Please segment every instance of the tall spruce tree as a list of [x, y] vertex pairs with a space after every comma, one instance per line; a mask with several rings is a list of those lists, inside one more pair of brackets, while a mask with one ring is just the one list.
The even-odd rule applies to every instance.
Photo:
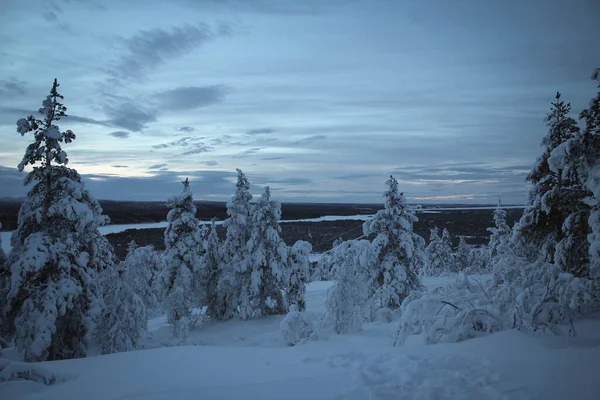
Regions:
[[188, 178], [182, 182], [184, 186], [183, 191], [180, 195], [169, 199], [169, 204], [172, 208], [169, 212], [167, 217], [168, 225], [164, 234], [165, 250], [163, 254], [164, 274], [163, 281], [165, 285], [167, 317], [167, 321], [172, 327], [173, 337], [186, 340], [190, 322], [191, 310], [198, 302], [199, 293], [194, 293], [193, 279], [195, 266], [200, 263], [201, 239], [201, 230], [199, 222], [196, 218], [196, 208], [193, 203], [193, 195], [190, 189]]
[[571, 174], [564, 174], [561, 166], [554, 172], [550, 167], [549, 160], [553, 151], [577, 135], [580, 132], [575, 120], [569, 116], [571, 109], [570, 103], [562, 102], [560, 93], [557, 93], [550, 112], [546, 116], [545, 121], [548, 127], [548, 132], [542, 141], [543, 151], [527, 178], [532, 185], [529, 194], [529, 203], [520, 220], [515, 226], [513, 239], [520, 254], [530, 260], [540, 259], [541, 261], [554, 262], [556, 246], [564, 237], [563, 224], [568, 216], [581, 205], [582, 191], [573, 189], [581, 186], [577, 178]]
[[[219, 291], [219, 301], [216, 313], [218, 319], [228, 319], [240, 313], [239, 309], [240, 297], [246, 298], [245, 305], [249, 295], [246, 290], [250, 285], [250, 274], [244, 267], [244, 262], [247, 258], [247, 242], [250, 236], [252, 207], [250, 202], [252, 198], [250, 191], [250, 182], [240, 169], [236, 169], [238, 175], [235, 193], [227, 204], [227, 213], [228, 217], [223, 224], [226, 229], [226, 238], [223, 245], [221, 263], [221, 272], [218, 285]], [[245, 310], [245, 314], [251, 311]]]
[[369, 287], [369, 293], [372, 304], [373, 318], [379, 308], [398, 308], [411, 291], [420, 289], [421, 285], [418, 277], [414, 269], [415, 262], [413, 259], [416, 249], [413, 224], [419, 220], [410, 209], [403, 195], [398, 189], [398, 181], [391, 175], [386, 182], [388, 189], [385, 193], [385, 208], [377, 212], [373, 218], [363, 224], [363, 232], [365, 236], [376, 235], [371, 244], [374, 263], [370, 270]]
[[102, 306], [101, 294], [96, 281], [98, 273], [113, 266], [115, 258], [112, 248], [104, 236], [100, 234], [98, 227], [107, 223], [109, 218], [102, 215], [102, 208], [86, 189], [77, 170], [67, 167], [68, 161], [67, 154], [61, 147], [75, 140], [75, 134], [70, 130], [61, 132], [56, 122], [65, 116], [66, 107], [60, 101], [64, 98], [58, 91], [59, 83], [55, 80], [51, 90], [40, 109], [41, 119], [30, 116], [17, 122], [17, 130], [22, 136], [31, 132], [35, 140], [28, 147], [18, 169], [22, 171], [28, 166], [32, 167], [25, 180], [26, 185], [33, 184], [19, 212], [17, 229], [11, 238], [12, 250], [9, 262], [11, 279], [5, 314], [14, 333], [17, 347], [23, 351], [25, 360], [32, 361], [67, 359], [85, 356]]
[[278, 201], [271, 200], [270, 189], [267, 185], [252, 214], [252, 228], [247, 245], [247, 258], [244, 263], [244, 272], [250, 272], [250, 288], [243, 287], [243, 293], [248, 293], [247, 297], [240, 297], [241, 317], [245, 319], [258, 316], [277, 314], [284, 314], [288, 311], [285, 296], [289, 274], [288, 257], [288, 248], [280, 236], [281, 230], [279, 223], [281, 216], [281, 207]]
[[[589, 274], [596, 279], [600, 279], [600, 89], [596, 96], [592, 98], [587, 109], [581, 112], [580, 118], [585, 122], [584, 134], [579, 137], [577, 142], [573, 141], [573, 147], [579, 148], [581, 156], [577, 159], [578, 163], [573, 163], [580, 176], [582, 181], [586, 183], [586, 187], [589, 191], [588, 201], [592, 206], [588, 217], [589, 233], [587, 237], [589, 245], [588, 253], [590, 262], [589, 267]], [[591, 78], [596, 80], [598, 88], [600, 88], [600, 68], [596, 68]]]

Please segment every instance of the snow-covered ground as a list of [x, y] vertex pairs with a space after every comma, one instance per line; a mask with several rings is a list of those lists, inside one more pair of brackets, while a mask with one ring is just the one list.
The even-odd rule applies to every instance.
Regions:
[[[67, 380], [48, 387], [28, 382], [0, 383], [0, 399], [88, 400], [245, 399], [277, 400], [294, 399], [471, 399], [475, 400], [526, 399], [560, 399], [597, 400], [600, 396], [600, 381], [596, 378], [600, 364], [600, 316], [577, 322], [578, 337], [536, 337], [517, 331], [503, 332], [461, 343], [425, 345], [420, 337], [412, 337], [402, 347], [389, 347], [396, 324], [373, 323], [365, 325], [361, 332], [348, 335], [324, 334], [317, 340], [292, 347], [283, 345], [279, 332], [279, 324], [283, 317], [277, 316], [247, 322], [233, 321], [201, 326], [192, 331], [187, 346], [169, 347], [169, 330], [163, 317], [150, 321], [150, 333], [144, 343], [145, 350], [75, 360], [40, 363], [44, 367]], [[331, 286], [331, 282], [315, 282], [308, 287], [307, 298], [308, 309], [315, 312], [323, 312], [326, 290]], [[455, 277], [425, 279], [425, 285], [430, 288], [446, 284]]]

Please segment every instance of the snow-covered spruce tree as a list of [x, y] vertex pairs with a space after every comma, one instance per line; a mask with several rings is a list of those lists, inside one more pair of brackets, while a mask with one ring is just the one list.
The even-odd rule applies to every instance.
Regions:
[[[9, 290], [10, 278], [8, 266], [6, 262], [7, 261], [6, 256], [2, 248], [2, 239], [0, 235], [0, 358], [2, 355], [2, 350], [9, 335], [8, 333], [10, 330], [8, 325], [8, 321], [4, 317], [3, 312], [7, 307], [7, 295]], [[3, 225], [0, 222], [0, 233]]]
[[243, 319], [274, 314], [285, 314], [287, 310], [287, 303], [284, 295], [289, 274], [288, 259], [288, 248], [280, 236], [281, 230], [279, 223], [281, 216], [281, 207], [279, 202], [271, 200], [270, 189], [267, 185], [259, 201], [254, 208], [252, 215], [252, 229], [247, 245], [247, 258], [243, 264], [244, 272], [250, 272], [250, 284], [248, 288], [242, 286], [242, 293], [248, 293], [248, 297], [242, 296], [240, 300], [240, 315]]
[[149, 314], [157, 309], [164, 299], [164, 286], [161, 281], [162, 267], [161, 255], [150, 245], [139, 247], [133, 240], [129, 246], [127, 255], [123, 263], [124, 277], [131, 282], [132, 290], [140, 296], [146, 306]]
[[165, 249], [163, 254], [164, 276], [162, 280], [165, 285], [167, 320], [172, 327], [173, 337], [186, 340], [190, 322], [191, 310], [198, 302], [199, 293], [194, 293], [193, 276], [193, 270], [200, 262], [201, 240], [201, 230], [199, 222], [195, 217], [196, 209], [193, 203], [193, 195], [190, 189], [189, 180], [182, 181], [184, 188], [181, 194], [170, 199], [168, 204], [172, 207], [167, 216], [168, 225], [164, 233]]
[[[590, 101], [589, 108], [585, 110], [581, 113], [581, 117], [585, 122], [585, 129], [581, 139], [581, 143], [580, 147], [584, 156], [580, 158], [579, 169], [587, 188], [593, 194], [592, 207], [588, 220], [591, 232], [588, 236], [590, 264], [589, 268], [590, 276], [600, 281], [600, 90], [597, 95]], [[596, 68], [594, 72], [592, 78], [598, 82], [598, 86], [600, 89], [600, 68]]]
[[371, 261], [370, 253], [371, 243], [367, 240], [352, 240], [341, 243], [331, 251], [331, 270], [336, 284], [327, 291], [326, 310], [324, 324], [332, 328], [338, 334], [348, 333], [360, 330], [365, 319], [366, 314], [371, 312], [367, 309], [369, 294], [369, 288], [367, 283], [370, 277], [369, 268]]
[[426, 249], [428, 262], [425, 275], [432, 276], [439, 275], [443, 273], [453, 271], [452, 249], [448, 231], [444, 229], [441, 237], [437, 227], [430, 230], [430, 241]]
[[471, 258], [471, 248], [466, 242], [465, 238], [462, 236], [460, 236], [459, 243], [457, 250], [455, 254], [454, 265], [458, 271], [465, 271], [469, 269]]
[[289, 270], [286, 299], [289, 306], [295, 306], [296, 311], [301, 312], [306, 309], [305, 297], [306, 285], [309, 281], [309, 255], [312, 250], [312, 246], [309, 242], [303, 241], [297, 241], [289, 250], [289, 255], [288, 266]]
[[490, 262], [495, 262], [507, 249], [511, 234], [511, 230], [506, 221], [506, 211], [503, 209], [501, 201], [499, 199], [497, 208], [494, 210], [493, 217], [494, 227], [486, 229], [491, 233], [488, 245]]
[[442, 231], [441, 242], [442, 240], [442, 246], [444, 257], [447, 261], [446, 266], [447, 271], [452, 272], [457, 272], [456, 266], [454, 264], [454, 258], [452, 255], [452, 240], [449, 232], [445, 227]]
[[418, 276], [413, 268], [414, 264], [413, 258], [415, 251], [415, 245], [413, 225], [418, 219], [409, 208], [403, 195], [398, 189], [398, 181], [391, 175], [387, 183], [388, 189], [385, 193], [385, 206], [383, 210], [378, 211], [374, 217], [363, 224], [363, 232], [365, 236], [376, 235], [371, 244], [371, 253], [374, 258], [370, 271], [368, 284], [370, 301], [372, 309], [371, 317], [374, 318], [378, 310], [382, 308], [397, 309], [411, 291], [420, 289], [421, 285]]
[[312, 278], [313, 281], [325, 281], [333, 279], [333, 274], [331, 270], [332, 262], [332, 254], [335, 248], [344, 243], [344, 242], [340, 236], [333, 241], [332, 248], [328, 251], [324, 252], [321, 257], [317, 262], [317, 264], [314, 275]]
[[148, 316], [147, 309], [144, 299], [139, 294], [138, 290], [143, 290], [143, 284], [141, 280], [145, 278], [139, 275], [137, 271], [128, 271], [127, 268], [131, 267], [131, 263], [123, 262], [106, 270], [100, 276], [105, 306], [98, 323], [95, 337], [100, 353], [105, 354], [130, 351], [136, 348], [140, 339], [147, 329]]
[[[226, 229], [226, 238], [222, 247], [221, 272], [219, 279], [218, 290], [219, 294], [218, 307], [216, 314], [216, 319], [228, 319], [235, 315], [239, 314], [238, 306], [241, 295], [246, 299], [243, 303], [247, 304], [247, 299], [249, 295], [247, 291], [250, 285], [249, 271], [243, 269], [244, 262], [247, 258], [247, 242], [250, 236], [252, 207], [250, 203], [252, 196], [250, 192], [250, 183], [246, 176], [240, 169], [236, 169], [238, 175], [235, 193], [227, 204], [227, 214], [229, 218], [224, 221], [223, 225]], [[249, 310], [245, 310], [243, 314], [248, 314]], [[246, 288], [244, 294], [241, 288]]]
[[[556, 148], [548, 160], [551, 170], [559, 176], [561, 180], [569, 183], [571, 206], [562, 227], [563, 238], [557, 246], [555, 254], [555, 262], [564, 270], [579, 276], [600, 276], [598, 252], [599, 247], [598, 240], [600, 229], [600, 208], [598, 207], [600, 195], [600, 92], [589, 102], [589, 108], [582, 111], [580, 117], [585, 124], [583, 132], [579, 131], [571, 138]], [[596, 68], [592, 77], [600, 83], [600, 79]]]
[[469, 266], [465, 272], [469, 274], [479, 274], [490, 270], [489, 250], [486, 245], [481, 247], [476, 247], [471, 249], [469, 260]]
[[[0, 270], [5, 266], [6, 260], [6, 255], [3, 249], [2, 248], [2, 239], [0, 235]], [[0, 233], [2, 229], [2, 223], [0, 223]]]
[[211, 318], [218, 319], [219, 297], [219, 288], [218, 288], [220, 273], [220, 269], [222, 265], [221, 261], [220, 244], [214, 219], [208, 234], [204, 242], [204, 252], [196, 274], [199, 281], [199, 291], [201, 296], [201, 300], [200, 304], [207, 307], [206, 314]]
[[418, 234], [414, 233], [413, 238], [414, 244], [414, 248], [412, 260], [412, 268], [415, 273], [420, 276], [425, 275], [428, 269], [428, 265], [427, 244], [424, 238]]
[[583, 194], [581, 190], [573, 190], [580, 186], [579, 178], [571, 174], [564, 174], [560, 171], [555, 172], [550, 168], [549, 159], [554, 150], [579, 134], [579, 128], [573, 118], [569, 117], [571, 108], [569, 103], [562, 102], [560, 93], [556, 93], [556, 102], [552, 102], [552, 107], [545, 119], [549, 131], [542, 141], [543, 151], [526, 180], [532, 184], [529, 194], [529, 203], [521, 218], [515, 226], [512, 239], [520, 255], [525, 257], [531, 261], [538, 260], [549, 262], [554, 262], [554, 256], [556, 245], [564, 237], [562, 227], [568, 215], [582, 207]]
[[26, 185], [33, 184], [19, 212], [17, 229], [11, 239], [12, 250], [9, 261], [11, 280], [7, 298], [8, 306], [5, 314], [15, 335], [17, 348], [24, 352], [24, 360], [33, 361], [67, 359], [85, 356], [98, 317], [102, 307], [102, 298], [96, 282], [97, 274], [115, 263], [114, 251], [105, 237], [100, 234], [98, 227], [107, 223], [109, 218], [102, 215], [102, 208], [86, 189], [77, 171], [67, 167], [67, 154], [61, 146], [72, 142], [76, 135], [70, 130], [62, 132], [55, 123], [65, 115], [66, 108], [61, 102], [63, 96], [58, 93], [58, 82], [55, 80], [52, 88], [39, 111], [43, 119], [30, 116], [17, 122], [17, 131], [23, 136], [32, 131], [34, 138], [18, 167], [21, 172], [27, 166], [33, 167], [25, 180]]

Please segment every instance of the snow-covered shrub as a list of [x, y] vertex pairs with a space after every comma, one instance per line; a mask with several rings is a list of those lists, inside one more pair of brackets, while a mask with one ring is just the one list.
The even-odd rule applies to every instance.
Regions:
[[21, 172], [27, 165], [32, 167], [25, 180], [25, 185], [33, 184], [19, 211], [17, 229], [11, 237], [12, 250], [9, 258], [10, 274], [10, 289], [6, 297], [5, 315], [10, 331], [14, 332], [16, 347], [22, 351], [26, 361], [38, 361], [76, 358], [85, 356], [102, 306], [101, 294], [96, 281], [97, 274], [114, 264], [115, 256], [112, 247], [97, 228], [109, 222], [99, 204], [86, 189], [77, 171], [67, 167], [67, 153], [60, 147], [75, 140], [75, 134], [69, 130], [61, 132], [55, 122], [65, 115], [66, 107], [59, 101], [64, 97], [58, 93], [58, 84], [55, 79], [52, 89], [39, 111], [43, 119], [30, 116], [17, 122], [17, 130], [22, 136], [32, 131], [34, 138], [18, 167]]
[[495, 312], [491, 308], [483, 287], [470, 281], [465, 273], [460, 273], [456, 283], [447, 286], [438, 288], [432, 292], [415, 292], [405, 300], [401, 308], [401, 317], [394, 341], [394, 345], [401, 345], [409, 335], [424, 334], [427, 343], [436, 343], [440, 341], [461, 341], [472, 338], [501, 329], [501, 321], [495, 316]]
[[164, 233], [165, 249], [163, 256], [163, 263], [164, 267], [163, 276], [161, 280], [165, 288], [167, 317], [168, 322], [172, 327], [172, 331], [175, 338], [185, 339], [190, 321], [191, 309], [198, 304], [199, 294], [194, 292], [193, 271], [195, 266], [200, 263], [201, 239], [201, 229], [198, 221], [195, 216], [196, 209], [193, 203], [193, 196], [189, 186], [189, 182], [186, 177], [182, 194], [170, 199], [169, 203], [172, 208], [169, 212], [167, 217], [168, 225]]
[[15, 381], [29, 381], [43, 384], [48, 386], [67, 381], [67, 377], [47, 370], [44, 368], [36, 364], [13, 361], [8, 359], [0, 358], [0, 383]]
[[299, 311], [304, 311], [306, 307], [305, 300], [306, 285], [309, 281], [309, 255], [312, 250], [312, 246], [309, 242], [303, 241], [297, 241], [289, 250], [289, 258], [288, 262], [290, 271], [288, 277], [287, 292], [286, 296], [287, 302], [290, 306], [295, 305]]
[[403, 343], [407, 336], [424, 333], [429, 344], [441, 341], [460, 341], [501, 330], [516, 329], [531, 331], [549, 331], [559, 333], [558, 324], [567, 322], [577, 315], [591, 311], [596, 307], [592, 293], [592, 282], [563, 272], [553, 264], [541, 262], [530, 263], [526, 260], [513, 257], [507, 257], [495, 265], [492, 279], [484, 282], [469, 279], [466, 274], [461, 273], [456, 283], [446, 287], [439, 288], [433, 292], [418, 292], [406, 299], [401, 308], [401, 319], [395, 340], [396, 345]]
[[377, 309], [376, 317], [376, 321], [382, 323], [390, 323], [393, 321], [394, 317], [394, 313], [392, 309], [385, 307], [378, 310]]
[[317, 334], [316, 327], [318, 320], [314, 313], [305, 311], [300, 312], [294, 305], [290, 307], [290, 311], [280, 323], [280, 331], [284, 341], [290, 346], [294, 346], [302, 343], [310, 339], [317, 339]]
[[507, 257], [494, 265], [492, 285], [487, 290], [499, 313], [504, 317], [507, 328], [515, 328], [535, 331], [546, 328], [552, 330], [554, 325], [568, 321], [580, 314], [590, 312], [595, 307], [592, 289], [592, 282], [586, 279], [576, 277], [563, 271], [556, 265], [539, 261], [530, 263], [523, 259], [515, 257]]
[[377, 310], [383, 307], [398, 308], [404, 299], [411, 291], [420, 289], [421, 285], [414, 268], [415, 242], [415, 234], [413, 230], [413, 223], [419, 220], [410, 209], [402, 193], [398, 192], [398, 181], [391, 176], [386, 183], [389, 187], [385, 194], [385, 208], [377, 212], [373, 218], [363, 224], [363, 232], [365, 236], [376, 235], [371, 244], [368, 254], [368, 291], [369, 301], [371, 309], [370, 316], [371, 320], [375, 319]]
[[101, 277], [101, 286], [103, 290], [104, 307], [95, 332], [95, 338], [101, 354], [105, 354], [130, 351], [136, 348], [140, 339], [147, 329], [148, 316], [146, 305], [142, 296], [137, 293], [141, 285], [137, 281], [138, 275], [133, 273], [128, 277], [125, 269], [127, 265], [124, 261], [119, 266], [105, 270]]
[[[250, 183], [246, 176], [240, 169], [236, 169], [238, 175], [235, 193], [227, 204], [227, 213], [228, 217], [223, 224], [226, 229], [226, 238], [221, 250], [222, 254], [218, 287], [219, 298], [216, 319], [228, 319], [235, 315], [240, 313], [240, 299], [244, 297], [244, 304], [248, 304], [248, 290], [250, 283], [250, 272], [244, 269], [244, 263], [248, 256], [247, 242], [250, 237], [252, 205], [250, 203], [252, 196], [250, 192]], [[246, 315], [252, 311], [243, 309], [242, 314]]]
[[286, 303], [285, 294], [287, 283], [289, 279], [288, 254], [288, 248], [280, 236], [281, 230], [279, 223], [281, 216], [281, 207], [278, 202], [271, 200], [270, 190], [267, 185], [260, 200], [253, 210], [252, 217], [252, 227], [247, 246], [247, 258], [244, 262], [242, 272], [248, 271], [250, 275], [249, 286], [242, 287], [247, 291], [247, 297], [240, 298], [241, 317], [244, 319], [261, 316], [285, 313], [288, 308]]
[[326, 302], [326, 314], [324, 322], [325, 326], [330, 327], [338, 334], [354, 332], [360, 330], [366, 315], [371, 313], [367, 308], [369, 291], [367, 283], [369, 276], [367, 268], [369, 264], [370, 241], [364, 240], [350, 240], [339, 245], [331, 251], [332, 261], [332, 270], [336, 284], [328, 290]]

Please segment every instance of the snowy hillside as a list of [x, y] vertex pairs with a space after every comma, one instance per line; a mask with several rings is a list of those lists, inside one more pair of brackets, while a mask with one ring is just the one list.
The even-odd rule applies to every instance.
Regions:
[[[28, 382], [13, 382], [0, 384], [0, 398], [15, 400], [36, 399], [53, 400], [76, 399], [86, 400], [243, 399], [279, 400], [284, 399], [495, 399], [598, 399], [600, 384], [596, 376], [600, 361], [600, 317], [577, 322], [579, 336], [575, 338], [534, 337], [517, 331], [508, 331], [460, 343], [424, 345], [417, 336], [401, 347], [390, 347], [390, 341], [397, 324], [367, 323], [360, 333], [345, 335], [328, 334], [314, 341], [293, 347], [282, 344], [278, 327], [283, 316], [273, 316], [247, 322], [237, 321], [223, 322], [201, 327], [190, 333], [189, 341], [196, 346], [166, 347], [71, 360], [39, 363], [67, 381], [50, 386]], [[331, 282], [316, 282], [309, 285], [307, 292], [307, 308], [311, 311], [324, 311], [325, 291], [331, 286]], [[150, 321], [151, 331], [144, 345], [150, 347], [168, 345], [169, 329], [163, 325], [164, 317]], [[453, 280], [451, 276], [444, 278], [426, 278], [424, 284], [431, 289]]]

